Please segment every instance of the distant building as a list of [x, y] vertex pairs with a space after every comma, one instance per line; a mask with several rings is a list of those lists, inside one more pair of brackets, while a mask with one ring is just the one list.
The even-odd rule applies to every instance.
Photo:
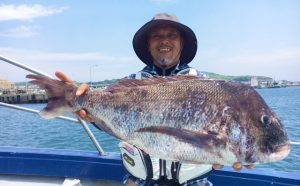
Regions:
[[252, 77], [250, 83], [251, 86], [254, 87], [258, 87], [259, 85], [257, 78], [258, 77]]
[[0, 80], [0, 89], [5, 90], [15, 89], [16, 87], [15, 83], [13, 82], [11, 82], [7, 80]]
[[300, 86], [300, 82], [291, 82], [291, 86]]

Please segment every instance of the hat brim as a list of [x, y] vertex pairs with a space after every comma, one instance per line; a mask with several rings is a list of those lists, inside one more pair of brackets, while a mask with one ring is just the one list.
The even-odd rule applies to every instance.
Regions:
[[184, 40], [184, 43], [183, 48], [181, 52], [180, 63], [183, 64], [187, 64], [191, 62], [195, 56], [197, 51], [197, 39], [194, 32], [188, 27], [180, 23], [174, 21], [166, 20], [160, 19], [162, 20], [152, 20], [148, 22], [139, 29], [134, 36], [133, 41], [133, 47], [136, 54], [142, 62], [143, 62], [147, 65], [151, 65], [153, 62], [153, 60], [150, 53], [148, 49], [148, 32], [154, 27], [161, 25], [169, 25], [174, 27], [179, 30]]

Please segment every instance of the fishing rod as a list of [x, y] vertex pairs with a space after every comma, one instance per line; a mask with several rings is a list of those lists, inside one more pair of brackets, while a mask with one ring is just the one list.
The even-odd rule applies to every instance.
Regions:
[[23, 69], [38, 75], [47, 76], [45, 77], [53, 78], [53, 77], [47, 74], [33, 68], [21, 63], [10, 60], [1, 56], [0, 55], [0, 60], [4, 61], [8, 63]]
[[[6, 103], [2, 102], [0, 102], [0, 106], [1, 106], [14, 109], [19, 110], [25, 111], [27, 112], [39, 114], [40, 111], [38, 110], [36, 110], [24, 107], [19, 106]], [[59, 116], [55, 118], [69, 121], [77, 123], [80, 123], [78, 119], [67, 117], [63, 116]]]
[[[62, 116], [57, 117], [57, 118], [66, 120], [79, 123], [83, 126], [84, 130], [85, 130], [100, 154], [101, 155], [105, 155], [105, 153], [104, 151], [97, 140], [85, 121], [78, 117], [77, 120], [72, 118], [70, 118], [63, 116]], [[1, 60], [8, 63], [18, 67], [35, 74], [45, 76], [50, 78], [54, 78], [53, 77], [47, 74], [33, 68], [21, 63], [10, 60], [1, 56], [0, 55], [0, 60]], [[0, 101], [0, 105], [3, 106], [16, 109], [25, 111], [33, 113], [39, 113], [39, 111], [23, 107], [2, 103]]]

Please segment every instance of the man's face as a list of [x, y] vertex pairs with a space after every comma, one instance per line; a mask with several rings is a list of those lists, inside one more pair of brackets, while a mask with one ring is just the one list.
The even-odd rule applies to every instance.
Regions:
[[157, 27], [150, 31], [149, 37], [148, 40], [148, 44], [149, 50], [152, 56], [154, 64], [159, 67], [162, 68], [167, 69], [172, 67], [178, 64], [181, 53], [181, 49], [183, 44], [180, 33], [177, 29], [171, 26], [163, 25], [165, 26], [161, 26]]

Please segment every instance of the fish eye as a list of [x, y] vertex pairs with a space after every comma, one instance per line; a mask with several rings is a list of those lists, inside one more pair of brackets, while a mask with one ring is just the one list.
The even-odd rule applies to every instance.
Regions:
[[268, 125], [272, 123], [270, 122], [272, 122], [270, 117], [266, 115], [262, 115], [261, 120], [261, 121], [264, 125]]

